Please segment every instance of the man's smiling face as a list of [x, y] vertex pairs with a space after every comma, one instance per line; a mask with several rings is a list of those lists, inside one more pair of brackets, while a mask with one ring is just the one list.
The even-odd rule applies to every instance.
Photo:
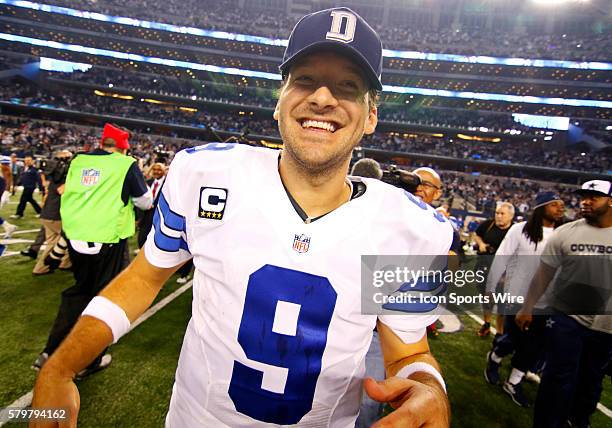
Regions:
[[368, 97], [369, 86], [357, 65], [348, 58], [330, 51], [310, 54], [293, 65], [281, 89], [279, 100], [273, 116], [278, 122], [286, 153], [298, 164], [313, 173], [321, 173], [339, 166], [349, 158], [353, 149], [359, 142], [364, 134], [373, 134], [377, 121], [377, 109]]

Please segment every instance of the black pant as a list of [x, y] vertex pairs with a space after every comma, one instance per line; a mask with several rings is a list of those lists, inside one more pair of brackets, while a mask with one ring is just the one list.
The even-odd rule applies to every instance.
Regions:
[[35, 188], [24, 188], [17, 208], [16, 215], [23, 216], [26, 207], [26, 203], [29, 202], [35, 210], [37, 214], [40, 214], [41, 208], [38, 203], [34, 200], [33, 195]]
[[190, 274], [193, 267], [194, 267], [193, 262], [193, 260], [189, 260], [182, 266], [177, 270], [179, 277], [186, 277]]
[[590, 416], [595, 410], [601, 394], [603, 377], [612, 355], [612, 334], [603, 333], [586, 328], [569, 316], [560, 313], [547, 318], [546, 334], [547, 360], [536, 400], [534, 414], [534, 428], [550, 428], [564, 427], [569, 418], [577, 427], [586, 427]]
[[496, 340], [493, 350], [498, 357], [504, 357], [513, 353], [511, 363], [512, 367], [517, 369], [525, 373], [534, 368], [543, 355], [544, 350], [543, 346], [546, 316], [534, 316], [528, 331], [521, 331], [515, 322], [515, 315], [505, 315], [504, 320], [504, 333], [500, 338]]
[[45, 231], [44, 227], [41, 227], [36, 237], [34, 242], [30, 246], [30, 250], [31, 250], [37, 253], [39, 252], [42, 245], [44, 244], [45, 240]]
[[[126, 267], [124, 254], [128, 241], [124, 239], [115, 244], [104, 244], [97, 255], [87, 255], [76, 252], [69, 243], [69, 252], [76, 284], [62, 292], [62, 299], [59, 310], [50, 332], [45, 350], [50, 356], [59, 346], [63, 340], [68, 334], [89, 302], [118, 274]], [[98, 356], [91, 366], [97, 365], [104, 354], [104, 352]]]

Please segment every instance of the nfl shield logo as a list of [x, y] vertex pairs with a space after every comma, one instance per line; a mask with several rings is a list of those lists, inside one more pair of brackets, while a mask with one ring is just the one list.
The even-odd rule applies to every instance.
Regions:
[[311, 238], [303, 234], [299, 235], [297, 233], [294, 237], [293, 245], [293, 249], [299, 253], [303, 253], [307, 252], [309, 248], [310, 239]]
[[85, 186], [92, 186], [98, 183], [100, 175], [100, 171], [99, 170], [91, 169], [83, 169], [82, 171], [81, 184]]

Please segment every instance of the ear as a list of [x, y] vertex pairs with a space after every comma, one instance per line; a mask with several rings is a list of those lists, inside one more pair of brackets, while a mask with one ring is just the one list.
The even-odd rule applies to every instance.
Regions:
[[279, 104], [280, 100], [276, 102], [275, 108], [273, 114], [273, 119], [277, 121], [279, 120], [279, 113], [280, 115], [279, 108]]
[[378, 119], [377, 114], [377, 108], [376, 106], [372, 106], [369, 110], [368, 115], [366, 118], [364, 128], [364, 134], [369, 135], [373, 133], [374, 133], [375, 129], [376, 128]]

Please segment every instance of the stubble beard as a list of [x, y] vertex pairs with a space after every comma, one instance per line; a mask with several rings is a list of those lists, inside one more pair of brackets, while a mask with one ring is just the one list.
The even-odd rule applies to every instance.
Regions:
[[308, 155], [308, 141], [304, 144], [296, 143], [299, 138], [279, 124], [279, 129], [283, 142], [283, 151], [300, 170], [303, 174], [316, 177], [321, 177], [333, 175], [338, 169], [343, 168], [345, 163], [351, 156], [353, 150], [357, 145], [360, 139], [353, 144], [349, 144], [341, 143], [342, 150], [331, 153], [327, 158], [314, 159]]

